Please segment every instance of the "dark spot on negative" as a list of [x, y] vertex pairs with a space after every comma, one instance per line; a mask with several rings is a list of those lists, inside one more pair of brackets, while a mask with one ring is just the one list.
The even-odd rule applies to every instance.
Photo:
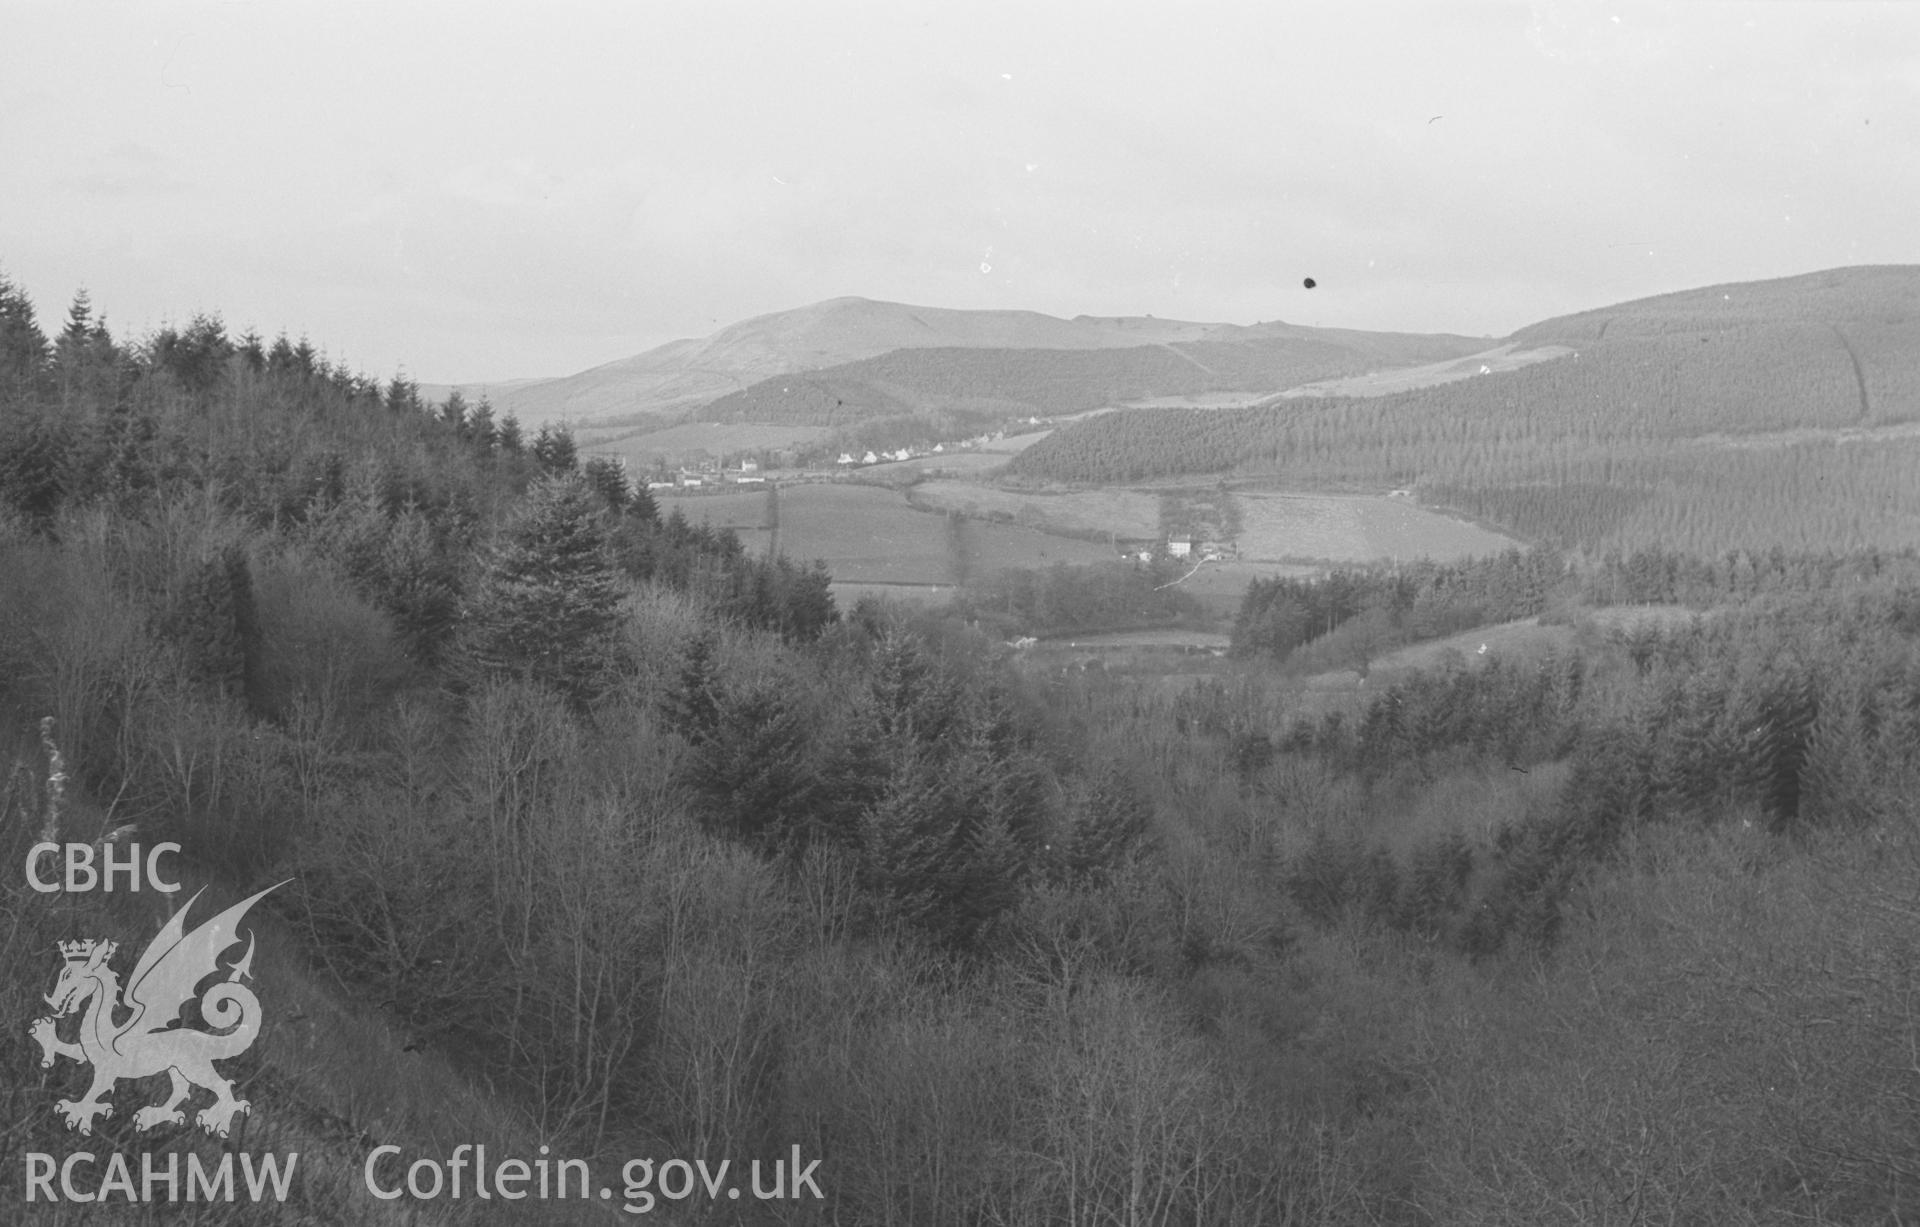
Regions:
[[1314, 289], [1317, 283], [1314, 278], [1308, 277], [1303, 280], [1303, 287], [1309, 290]]

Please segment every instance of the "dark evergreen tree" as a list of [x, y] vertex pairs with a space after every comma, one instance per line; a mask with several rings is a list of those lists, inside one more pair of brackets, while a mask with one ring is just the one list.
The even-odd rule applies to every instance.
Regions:
[[500, 421], [497, 433], [498, 446], [500, 451], [507, 454], [517, 454], [522, 450], [523, 444], [522, 428], [515, 414], [509, 411]]
[[1807, 764], [1810, 736], [1819, 711], [1818, 695], [1810, 674], [1788, 665], [1786, 673], [1773, 679], [1759, 702], [1758, 720], [1748, 736], [1750, 785], [1775, 830], [1789, 829], [1802, 819], [1803, 773]]
[[190, 566], [163, 622], [163, 630], [180, 648], [185, 664], [194, 676], [235, 697], [253, 698], [258, 670], [259, 630], [248, 558], [244, 547], [234, 543]]
[[36, 527], [48, 527], [67, 492], [70, 484], [78, 478], [76, 431], [68, 424], [27, 413], [0, 415], [0, 497]]
[[577, 465], [577, 450], [570, 430], [564, 425], [547, 424], [540, 427], [531, 449], [532, 457], [549, 473], [564, 473], [574, 471]]
[[684, 776], [700, 800], [702, 817], [709, 828], [764, 852], [796, 856], [827, 831], [817, 825], [820, 778], [813, 749], [814, 717], [803, 700], [801, 689], [793, 677], [756, 677], [734, 687], [718, 688], [711, 677], [689, 677], [682, 684], [694, 687], [676, 723], [690, 734], [691, 749]]
[[716, 735], [719, 728], [718, 670], [713, 658], [716, 645], [712, 634], [704, 633], [695, 637], [688, 645], [676, 683], [664, 698], [664, 707], [673, 729], [690, 742], [697, 743]]
[[170, 326], [162, 329], [151, 338], [147, 346], [147, 360], [152, 367], [167, 372], [191, 393], [201, 394], [208, 392], [226, 377], [228, 360], [234, 352], [234, 347], [226, 335], [223, 323], [217, 315], [200, 314], [195, 316], [183, 332]]
[[1131, 858], [1147, 840], [1151, 819], [1151, 808], [1122, 769], [1112, 765], [1076, 782], [1064, 813], [1064, 827], [1048, 850], [1054, 854], [1046, 859], [1057, 879], [1073, 883], [1101, 883]]
[[266, 369], [267, 361], [266, 352], [260, 337], [254, 330], [250, 329], [241, 337], [236, 349], [236, 356], [240, 358], [243, 366], [249, 373], [257, 375]]
[[[616, 516], [624, 515], [632, 501], [632, 483], [628, 480], [623, 464], [612, 456], [590, 456], [582, 467], [582, 474], [587, 484], [599, 494], [609, 511]], [[536, 457], [540, 453], [536, 444]]]
[[478, 402], [469, 413], [467, 419], [467, 434], [477, 452], [484, 456], [490, 454], [498, 442], [498, 430], [493, 409], [484, 392]]
[[292, 344], [283, 331], [277, 335], [267, 352], [267, 369], [270, 374], [279, 376], [297, 375], [297, 365]]
[[458, 388], [453, 388], [440, 408], [439, 415], [442, 421], [457, 435], [464, 435], [468, 426], [468, 410], [464, 396]]
[[648, 523], [657, 523], [660, 519], [658, 504], [651, 492], [647, 489], [645, 480], [632, 482], [627, 512], [628, 518]]
[[410, 657], [430, 665], [440, 660], [458, 622], [461, 592], [457, 553], [443, 544], [427, 516], [416, 508], [409, 508], [389, 524], [375, 564], [378, 603], [391, 615], [400, 638]]
[[310, 378], [319, 373], [324, 365], [323, 358], [304, 335], [293, 349], [294, 366], [298, 374], [304, 378]]
[[25, 403], [35, 395], [45, 375], [49, 356], [47, 339], [37, 323], [33, 304], [22, 289], [0, 273], [0, 405]]
[[553, 686], [578, 703], [591, 698], [605, 685], [614, 659], [613, 633], [621, 590], [611, 558], [600, 500], [577, 475], [544, 478], [530, 489], [501, 536], [468, 611], [469, 642], [474, 659], [487, 669], [526, 677]]
[[[397, 415], [416, 411], [420, 408], [417, 386], [400, 374], [396, 374], [387, 386], [385, 394], [385, 406], [388, 411]], [[281, 342], [276, 344], [276, 351], [286, 338], [282, 337]], [[291, 361], [291, 351], [289, 351], [289, 361]]]

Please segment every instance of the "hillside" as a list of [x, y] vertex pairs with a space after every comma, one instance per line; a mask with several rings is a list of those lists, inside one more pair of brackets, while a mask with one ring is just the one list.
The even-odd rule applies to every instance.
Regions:
[[815, 371], [767, 379], [689, 412], [689, 420], [835, 429], [835, 446], [858, 449], [960, 437], [1021, 417], [1055, 418], [1157, 398], [1234, 394], [1254, 398], [1311, 381], [1397, 368], [1438, 351], [1454, 358], [1477, 343], [1463, 338], [1346, 334], [1338, 341], [1310, 330], [1277, 327], [1273, 330], [1235, 329], [1233, 339], [1184, 341], [1104, 349], [1014, 349], [914, 348]]
[[863, 418], [954, 409], [996, 414], [1065, 415], [1153, 396], [1215, 391], [1252, 391], [1285, 384], [1310, 371], [1313, 377], [1363, 364], [1361, 356], [1331, 345], [1310, 341], [1269, 345], [1171, 344], [1109, 350], [965, 349], [903, 350], [817, 372], [775, 378], [722, 398], [696, 412], [701, 420], [833, 425]]
[[1920, 317], [1920, 269], [1908, 265], [1839, 268], [1765, 281], [1721, 284], [1651, 297], [1546, 320], [1516, 331], [1512, 339], [1525, 345], [1574, 344], [1632, 335], [1665, 335], [1680, 332], [1712, 332], [1763, 324], [1800, 324], [1898, 326]]
[[1417, 488], [1423, 500], [1460, 509], [1523, 536], [1564, 545], [1631, 548], [1656, 542], [1713, 552], [1734, 548], [1837, 548], [1905, 543], [1920, 524], [1912, 473], [1920, 469], [1920, 448], [1906, 424], [1920, 418], [1920, 268], [1869, 268], [1668, 295], [1536, 325], [1514, 334], [1516, 345], [1571, 347], [1565, 357], [1373, 398], [1280, 399], [1245, 409], [1134, 411], [1101, 416], [1060, 429], [1010, 463], [1009, 472], [1029, 479], [1102, 483], [1191, 474], [1260, 475], [1308, 485]]
[[1308, 329], [1278, 322], [1244, 325], [1192, 322], [1128, 316], [1059, 318], [1031, 311], [946, 309], [844, 297], [734, 323], [703, 339], [684, 339], [562, 378], [462, 388], [471, 397], [486, 391], [498, 411], [512, 411], [529, 424], [563, 417], [573, 422], [667, 414], [721, 398], [773, 377], [837, 367], [900, 350], [1106, 350], [1201, 342], [1260, 345], [1315, 342], [1364, 355], [1372, 365], [1403, 365], [1461, 355], [1485, 344], [1457, 337]]
[[[128, 347], [77, 308], [56, 342], [0, 283], [0, 854], [18, 874], [1, 891], [0, 1162], [23, 1181], [14, 1223], [497, 1224], [608, 1222], [658, 1210], [665, 1222], [996, 1224], [1147, 1221], [1214, 1224], [1911, 1223], [1920, 995], [1920, 556], [1911, 551], [1594, 558], [1546, 550], [1270, 576], [1246, 585], [1226, 654], [1196, 617], [1208, 570], [1171, 558], [1093, 565], [1065, 549], [1033, 566], [1030, 518], [1150, 532], [1237, 524], [1264, 552], [1378, 550], [1371, 534], [1424, 531], [1406, 497], [1338, 500], [1206, 485], [1022, 497], [1002, 524], [913, 511], [896, 492], [844, 482], [642, 498], [616, 466], [318, 362], [310, 347], [229, 338], [211, 316]], [[46, 840], [112, 882], [124, 842], [168, 841], [178, 880], [228, 900], [274, 887], [199, 996], [160, 1027], [194, 957], [141, 974], [169, 896], [40, 882]], [[1915, 468], [1891, 447], [1827, 449], [1850, 466], [1799, 488], [1747, 463], [1794, 451], [1721, 449], [1642, 501], [1682, 513], [1732, 487], [1857, 515]], [[1294, 466], [1406, 465], [1387, 399], [1288, 403], [1323, 429], [1295, 438]], [[1602, 518], [1663, 460], [1709, 444], [1663, 440], [1655, 417], [1625, 444], [1594, 424], [1609, 485], [1538, 487]], [[172, 1169], [272, 1159], [288, 1187], [205, 1206]], [[164, 1042], [235, 1083], [185, 1088], [175, 1117], [161, 1076], [102, 1078]], [[783, 553], [836, 553], [867, 581], [846, 611]], [[1478, 480], [1534, 464], [1521, 421], [1488, 433]], [[908, 610], [878, 597], [907, 585], [948, 589], [951, 606]], [[1459, 427], [1435, 418], [1434, 454], [1451, 457]]]

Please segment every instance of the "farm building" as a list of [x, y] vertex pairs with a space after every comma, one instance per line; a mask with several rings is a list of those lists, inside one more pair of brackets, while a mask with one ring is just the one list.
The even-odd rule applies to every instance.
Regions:
[[1184, 558], [1191, 555], [1193, 548], [1193, 541], [1189, 536], [1181, 535], [1169, 537], [1167, 545], [1169, 556], [1176, 558]]

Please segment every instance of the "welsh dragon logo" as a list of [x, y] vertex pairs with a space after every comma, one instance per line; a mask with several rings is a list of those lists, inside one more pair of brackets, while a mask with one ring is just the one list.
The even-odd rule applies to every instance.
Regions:
[[[249, 931], [246, 954], [228, 970], [217, 959], [240, 940], [236, 928], [250, 907], [282, 882], [249, 897], [185, 933], [185, 918], [201, 891], [175, 912], [140, 956], [124, 993], [110, 963], [118, 943], [92, 939], [58, 944], [65, 962], [47, 1002], [54, 1012], [33, 1022], [28, 1034], [42, 1046], [42, 1068], [51, 1068], [57, 1055], [94, 1066], [91, 1090], [79, 1101], [60, 1099], [55, 1106], [70, 1127], [91, 1135], [95, 1118], [113, 1115], [108, 1098], [119, 1080], [168, 1073], [172, 1090], [165, 1102], [140, 1108], [134, 1117], [136, 1127], [144, 1131], [165, 1123], [186, 1123], [180, 1107], [196, 1085], [212, 1091], [217, 1100], [197, 1114], [197, 1123], [211, 1135], [226, 1138], [236, 1115], [250, 1110], [248, 1101], [234, 1099], [232, 1082], [217, 1073], [212, 1062], [243, 1053], [258, 1035], [261, 1013], [258, 997], [239, 980], [250, 975], [255, 943]], [[189, 1029], [181, 1015], [201, 982], [225, 970], [227, 975], [198, 996], [199, 1016], [213, 1031]], [[61, 1041], [56, 1030], [61, 1020], [83, 1009], [76, 1042]]]

